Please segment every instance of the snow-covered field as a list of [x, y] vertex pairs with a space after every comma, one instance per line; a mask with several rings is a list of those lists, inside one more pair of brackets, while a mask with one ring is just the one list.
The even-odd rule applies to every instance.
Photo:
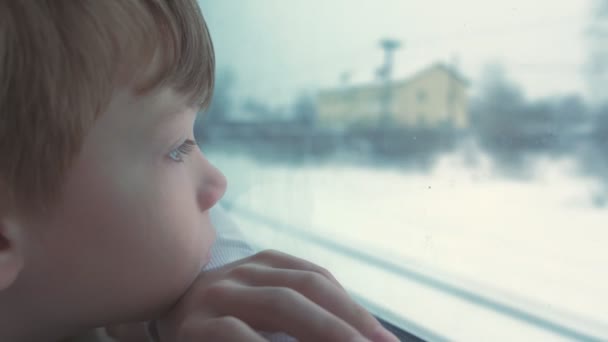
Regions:
[[[464, 153], [453, 153], [440, 158], [429, 172], [332, 164], [294, 166], [286, 163], [263, 162], [243, 154], [212, 149], [205, 153], [227, 176], [230, 185], [225, 200], [236, 208], [243, 208], [293, 227], [297, 227], [360, 249], [367, 253], [433, 273], [506, 301], [540, 310], [546, 316], [557, 315], [560, 321], [608, 339], [608, 208], [594, 207], [592, 199], [599, 186], [594, 180], [578, 176], [574, 163], [568, 160], [543, 160], [534, 165], [536, 177], [530, 180], [514, 180], [498, 176], [488, 158], [477, 154], [477, 163], [468, 163]], [[352, 289], [403, 316], [412, 317], [413, 298], [403, 298], [407, 305], [396, 300], [407, 285], [390, 285], [391, 276], [386, 275], [386, 282], [382, 283], [382, 273], [373, 274], [377, 290], [374, 296], [373, 283], [364, 284], [349, 275], [359, 271], [338, 262], [336, 274]], [[305, 256], [331, 266], [333, 258], [297, 242], [291, 242], [250, 222], [241, 221], [243, 232], [261, 244]], [[463, 339], [481, 336], [452, 333], [464, 330], [454, 318], [444, 331]], [[417, 306], [442, 305], [435, 296], [424, 301], [419, 295]], [[521, 329], [500, 323], [487, 323], [487, 330]], [[519, 337], [534, 338], [533, 333], [525, 333]]]

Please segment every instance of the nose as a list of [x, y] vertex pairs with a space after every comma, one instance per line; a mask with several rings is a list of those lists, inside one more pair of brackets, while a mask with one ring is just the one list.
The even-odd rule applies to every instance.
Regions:
[[224, 195], [227, 187], [227, 180], [221, 171], [213, 165], [204, 157], [202, 159], [203, 165], [201, 169], [199, 188], [197, 192], [197, 199], [200, 210], [204, 211], [208, 210], [216, 204]]

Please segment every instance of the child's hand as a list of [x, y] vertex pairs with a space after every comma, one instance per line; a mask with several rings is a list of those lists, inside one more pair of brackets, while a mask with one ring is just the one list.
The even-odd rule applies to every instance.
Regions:
[[105, 329], [106, 334], [114, 340], [118, 342], [150, 342], [148, 335], [146, 331], [146, 323], [130, 323], [128, 324], [124, 324], [107, 327]]
[[156, 323], [161, 341], [193, 342], [198, 341], [266, 341], [254, 331], [284, 332], [302, 341], [399, 341], [383, 328], [377, 320], [362, 307], [353, 301], [330, 273], [317, 265], [276, 251], [265, 251], [215, 270], [202, 273], [189, 290], [171, 311]]

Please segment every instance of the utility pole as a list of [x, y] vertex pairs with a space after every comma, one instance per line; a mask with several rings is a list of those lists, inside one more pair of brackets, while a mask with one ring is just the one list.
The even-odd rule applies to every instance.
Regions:
[[382, 116], [381, 123], [384, 128], [388, 127], [393, 117], [392, 108], [392, 87], [391, 83], [394, 64], [394, 53], [401, 45], [400, 41], [393, 39], [384, 39], [380, 41], [380, 45], [384, 52], [384, 64], [378, 69], [377, 74], [380, 79], [383, 83], [384, 90], [382, 95], [381, 104]]

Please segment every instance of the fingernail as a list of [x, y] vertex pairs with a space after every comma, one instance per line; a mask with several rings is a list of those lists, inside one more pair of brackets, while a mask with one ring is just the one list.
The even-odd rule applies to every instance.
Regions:
[[389, 331], [384, 328], [380, 328], [373, 334], [372, 339], [375, 342], [400, 342], [400, 340], [393, 334]]

